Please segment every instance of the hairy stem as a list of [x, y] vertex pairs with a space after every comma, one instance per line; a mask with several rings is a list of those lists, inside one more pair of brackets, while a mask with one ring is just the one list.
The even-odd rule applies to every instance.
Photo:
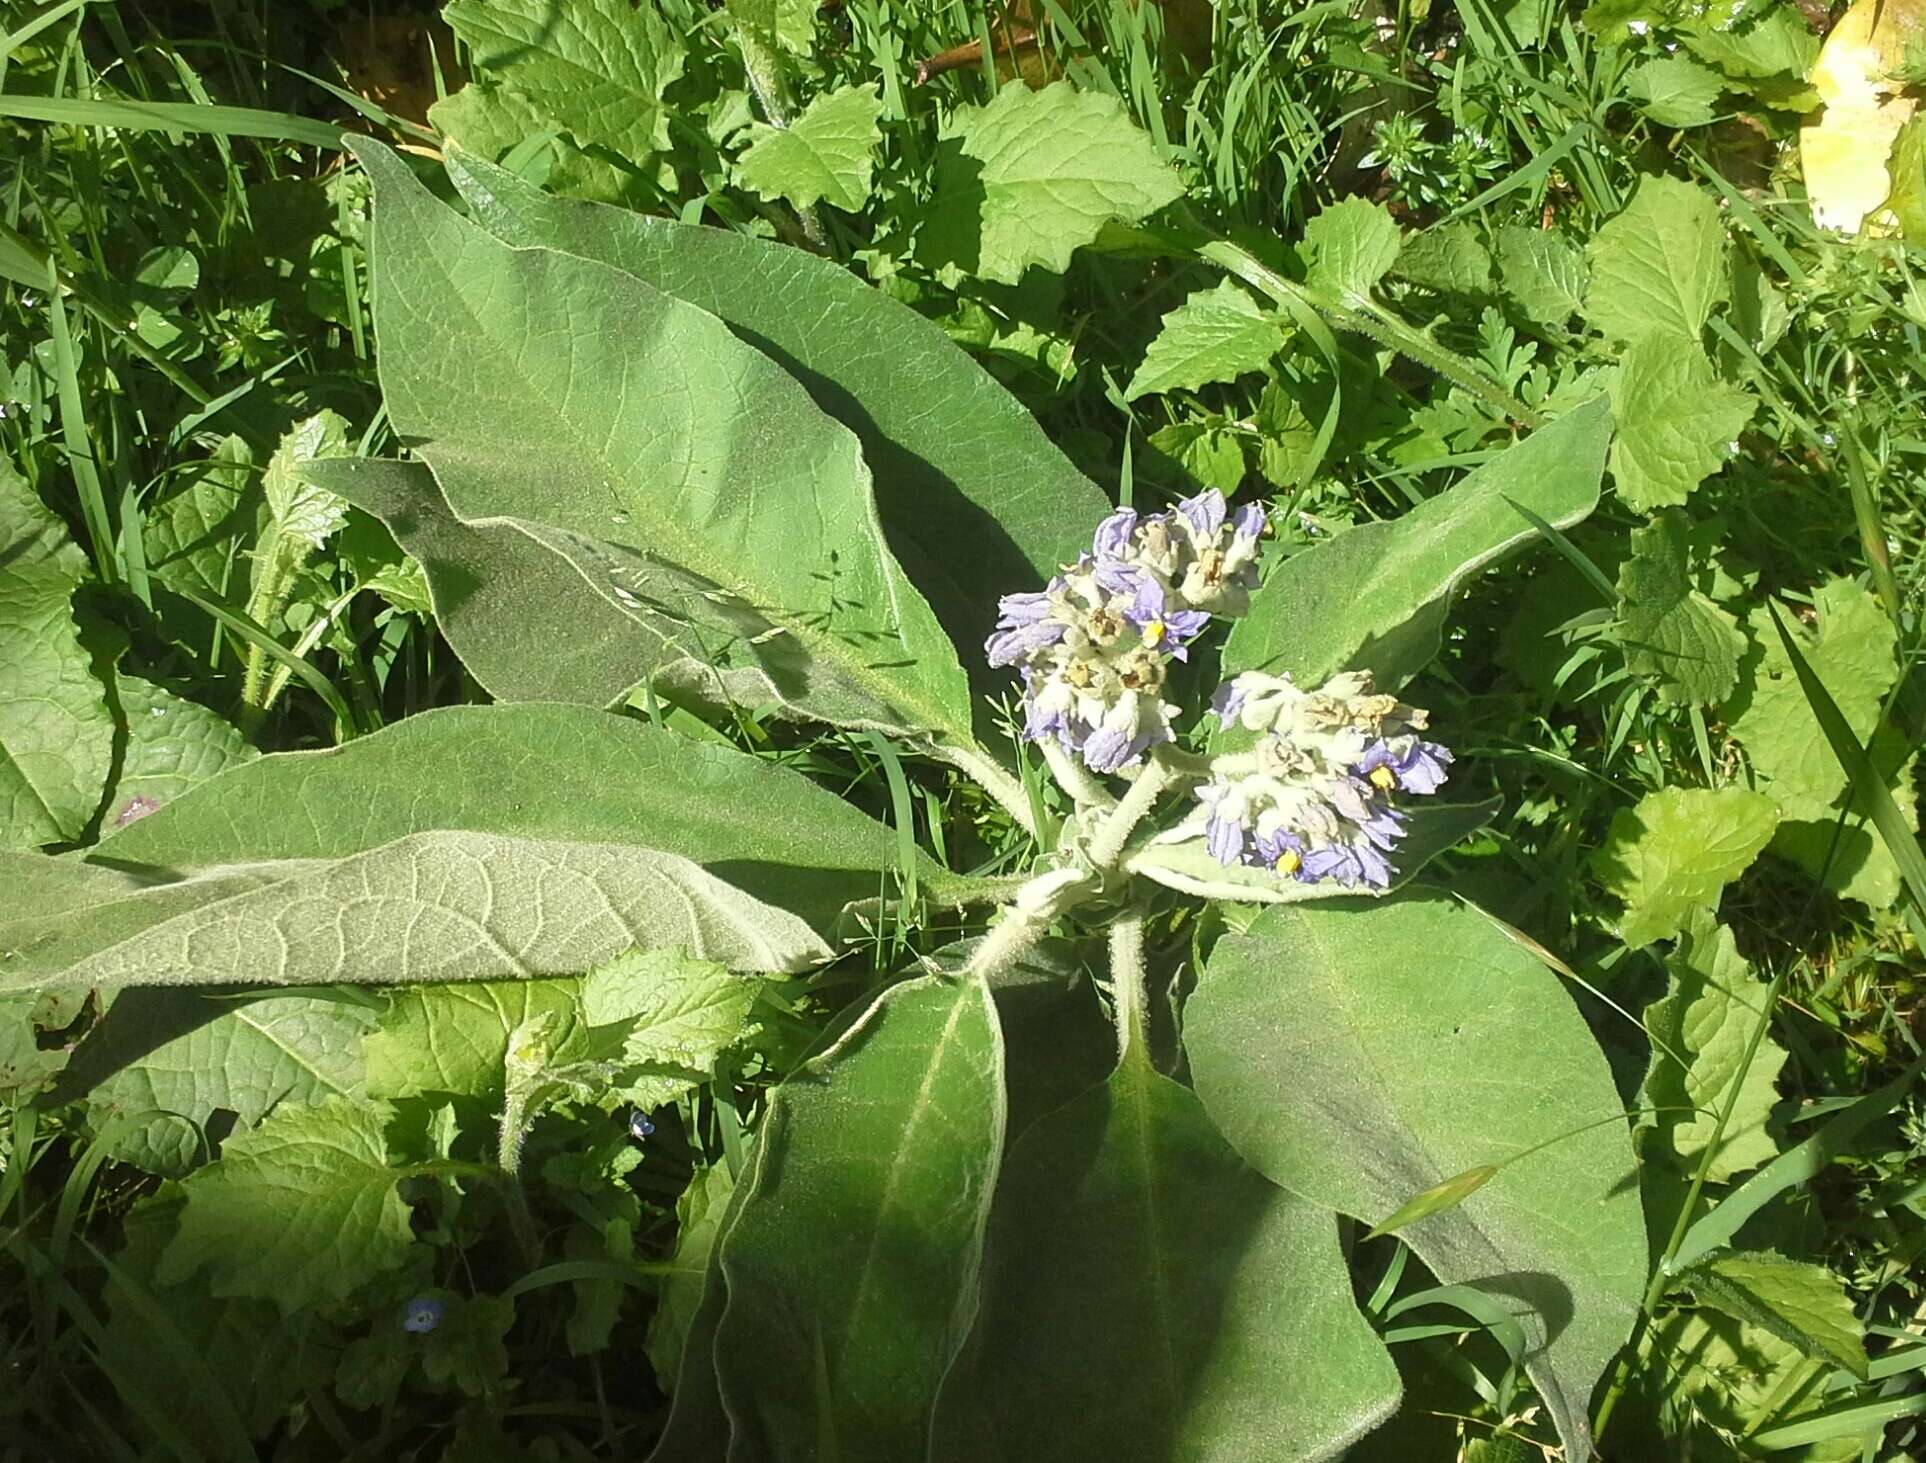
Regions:
[[1103, 784], [1055, 741], [1045, 740], [1038, 743], [1045, 762], [1057, 782], [1072, 798], [1079, 808], [1089, 807], [1108, 809], [1115, 806], [1117, 800]]
[[1092, 835], [1088, 847], [1090, 860], [1098, 869], [1109, 870], [1115, 867], [1131, 834], [1158, 799], [1180, 775], [1154, 751], [1137, 779]]
[[1144, 914], [1140, 905], [1119, 914], [1110, 927], [1109, 936], [1112, 992], [1120, 1063], [1127, 1059], [1135, 1048], [1142, 1050], [1147, 1044], [1147, 972], [1144, 951]]
[[[780, 56], [774, 46], [752, 25], [738, 17], [735, 29], [751, 91], [770, 126], [786, 131], [793, 119], [793, 110]], [[796, 212], [805, 237], [813, 248], [822, 249], [827, 241], [815, 207], [798, 205]]]

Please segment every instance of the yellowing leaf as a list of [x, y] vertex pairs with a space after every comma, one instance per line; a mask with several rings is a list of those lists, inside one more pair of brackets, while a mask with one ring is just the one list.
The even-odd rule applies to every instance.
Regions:
[[1801, 158], [1814, 221], [1824, 228], [1859, 231], [1870, 216], [1882, 210], [1894, 188], [1887, 164], [1900, 131], [1917, 106], [1894, 77], [1909, 45], [1926, 35], [1926, 4], [1919, 0], [1856, 0], [1829, 33], [1810, 78], [1825, 107], [1816, 121], [1800, 129]]

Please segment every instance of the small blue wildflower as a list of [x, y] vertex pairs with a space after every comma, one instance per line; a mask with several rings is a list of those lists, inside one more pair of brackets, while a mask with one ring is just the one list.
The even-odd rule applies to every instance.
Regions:
[[430, 1297], [417, 1297], [407, 1302], [402, 1319], [403, 1329], [414, 1334], [426, 1334], [435, 1330], [443, 1320], [444, 1306], [442, 1302]]
[[631, 1116], [629, 1123], [630, 1136], [640, 1143], [655, 1132], [655, 1126], [643, 1112], [636, 1110]]

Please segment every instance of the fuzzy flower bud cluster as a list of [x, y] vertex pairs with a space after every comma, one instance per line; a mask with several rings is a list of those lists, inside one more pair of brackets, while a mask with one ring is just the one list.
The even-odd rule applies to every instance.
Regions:
[[1169, 837], [1202, 837], [1218, 863], [1260, 866], [1307, 883], [1329, 880], [1347, 886], [1385, 889], [1396, 871], [1390, 859], [1405, 831], [1405, 818], [1391, 802], [1396, 793], [1428, 795], [1443, 785], [1452, 756], [1444, 746], [1421, 739], [1428, 713], [1373, 690], [1369, 672], [1341, 674], [1314, 691], [1304, 691], [1287, 678], [1246, 671], [1220, 689], [1212, 706], [1227, 728], [1233, 724], [1261, 735], [1254, 750], [1215, 758], [1210, 779], [1195, 790], [1200, 804]]
[[1109, 774], [1137, 762], [1148, 748], [1171, 739], [1170, 719], [1177, 710], [1162, 697], [1169, 662], [1187, 658], [1187, 647], [1215, 616], [1243, 615], [1256, 582], [1256, 555], [1266, 516], [1255, 505], [1229, 512], [1222, 494], [1213, 490], [1180, 502], [1174, 512], [1146, 515], [1125, 508], [1106, 518], [1096, 531], [1092, 550], [1052, 579], [1044, 591], [1003, 596], [997, 630], [986, 645], [990, 665], [1015, 667], [1024, 680], [1025, 739], [1052, 739], [1094, 772]]

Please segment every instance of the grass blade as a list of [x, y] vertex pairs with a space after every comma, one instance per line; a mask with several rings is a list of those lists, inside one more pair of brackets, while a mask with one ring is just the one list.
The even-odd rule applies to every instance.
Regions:
[[276, 111], [228, 106], [184, 103], [0, 95], [0, 116], [65, 125], [163, 131], [231, 137], [255, 137], [334, 149], [342, 147], [342, 128], [333, 124]]

